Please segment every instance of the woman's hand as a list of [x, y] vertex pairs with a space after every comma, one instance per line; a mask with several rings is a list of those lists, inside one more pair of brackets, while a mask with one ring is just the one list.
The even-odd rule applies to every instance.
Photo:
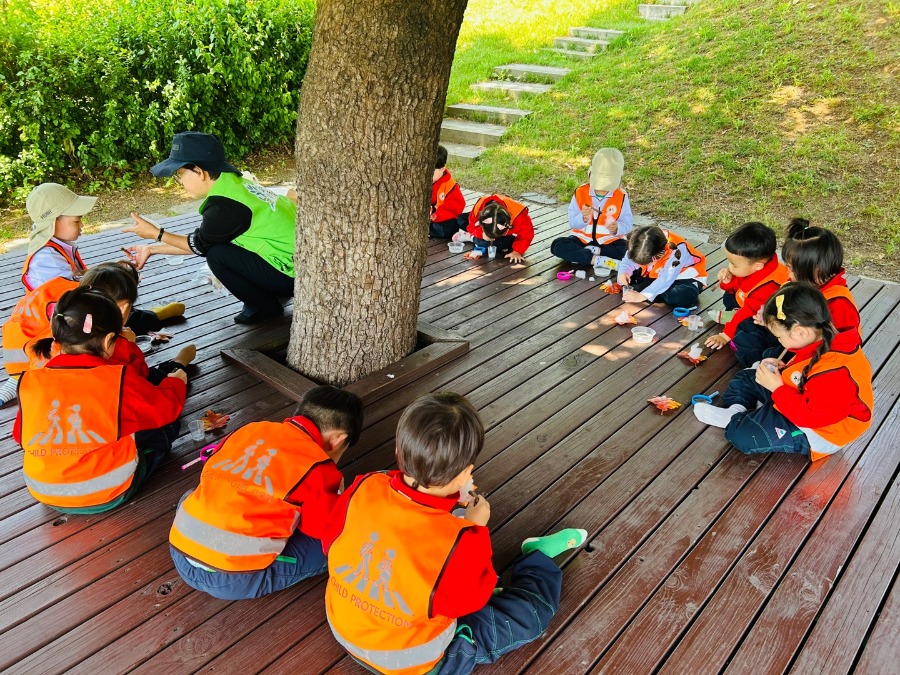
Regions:
[[129, 247], [127, 250], [128, 254], [132, 257], [132, 263], [136, 269], [141, 270], [153, 253], [153, 250], [151, 246], [143, 245], [141, 246]]
[[159, 234], [160, 228], [133, 211], [131, 215], [134, 221], [132, 226], [122, 229], [122, 232], [135, 234], [140, 238], [156, 240]]
[[511, 251], [510, 253], [506, 254], [505, 258], [509, 259], [513, 263], [520, 263], [524, 261], [524, 257], [522, 254], [515, 251]]

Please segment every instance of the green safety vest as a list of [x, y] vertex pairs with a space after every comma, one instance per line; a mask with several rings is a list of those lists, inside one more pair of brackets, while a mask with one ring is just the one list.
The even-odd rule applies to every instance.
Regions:
[[[295, 276], [293, 257], [295, 246], [296, 224], [296, 207], [292, 201], [234, 173], [222, 173], [214, 183], [206, 198], [217, 196], [229, 198], [248, 207], [252, 214], [251, 224], [248, 230], [233, 240], [233, 243], [260, 256], [276, 269], [291, 277]], [[206, 204], [205, 200], [198, 210], [202, 214]]]

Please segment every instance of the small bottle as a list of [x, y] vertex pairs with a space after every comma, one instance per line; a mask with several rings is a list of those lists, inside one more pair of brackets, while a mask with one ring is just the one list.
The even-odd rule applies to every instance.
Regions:
[[492, 260], [496, 258], [497, 252], [497, 247], [495, 246], [488, 246], [487, 250], [487, 254], [488, 258]]

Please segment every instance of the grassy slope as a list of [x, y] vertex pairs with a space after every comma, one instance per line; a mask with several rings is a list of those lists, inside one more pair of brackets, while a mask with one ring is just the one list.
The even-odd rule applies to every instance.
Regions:
[[637, 18], [637, 0], [604, 0], [587, 9], [584, 2], [470, 0], [454, 66], [448, 102], [504, 102], [500, 97], [475, 93], [468, 85], [488, 77], [493, 66], [515, 61], [558, 65], [566, 60], [540, 50], [575, 25], [625, 29], [627, 35], [590, 63], [570, 62], [573, 71], [547, 95], [518, 102], [536, 113], [508, 131], [502, 144], [490, 150], [473, 166], [455, 171], [465, 186], [510, 192], [543, 191], [565, 200], [585, 177], [592, 151], [604, 145], [618, 146], [626, 155], [626, 183], [637, 211], [726, 232], [739, 222], [757, 218], [780, 228], [792, 215], [804, 215], [841, 233], [855, 267], [874, 273], [886, 272], [900, 244], [900, 85], [900, 2], [851, 0], [703, 0], [680, 19], [650, 25]]

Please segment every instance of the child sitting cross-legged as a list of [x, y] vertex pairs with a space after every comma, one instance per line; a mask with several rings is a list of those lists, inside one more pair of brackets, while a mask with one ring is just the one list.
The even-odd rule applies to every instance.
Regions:
[[725, 292], [723, 299], [726, 312], [730, 311], [731, 315], [723, 327], [722, 332], [707, 339], [706, 346], [717, 350], [732, 341], [738, 362], [746, 367], [760, 360], [769, 344], [770, 333], [766, 328], [755, 323], [753, 319], [765, 303], [788, 279], [788, 269], [779, 262], [776, 252], [777, 243], [775, 232], [764, 224], [757, 222], [749, 222], [736, 229], [726, 240], [724, 246], [728, 266], [717, 274], [720, 286]]
[[623, 289], [623, 302], [663, 302], [672, 306], [690, 308], [696, 305], [700, 293], [707, 284], [706, 257], [680, 236], [655, 226], [645, 226], [634, 230], [629, 234], [627, 253], [619, 266], [618, 284], [629, 289]]
[[340, 498], [322, 542], [328, 557], [329, 582], [326, 587], [326, 614], [335, 638], [353, 657], [375, 672], [410, 675], [433, 673], [469, 674], [477, 663], [492, 663], [505, 653], [540, 637], [558, 607], [563, 575], [551, 558], [584, 543], [585, 530], [564, 530], [550, 536], [526, 540], [521, 547], [525, 555], [514, 563], [510, 584], [495, 592], [497, 577], [491, 562], [491, 544], [487, 525], [491, 510], [484, 497], [473, 495], [462, 518], [450, 514], [460, 499], [460, 490], [470, 482], [474, 463], [483, 443], [484, 430], [476, 411], [464, 397], [449, 392], [420, 397], [405, 410], [398, 424], [396, 455], [399, 470], [360, 476]]
[[34, 352], [48, 359], [52, 340], [57, 342], [62, 353], [50, 359], [43, 368], [22, 373], [19, 388], [20, 407], [12, 434], [24, 450], [24, 473], [26, 485], [36, 500], [67, 513], [95, 513], [112, 509], [130, 498], [145, 479], [161, 464], [177, 432], [185, 398], [187, 377], [183, 369], [175, 370], [155, 386], [127, 366], [108, 362], [122, 328], [122, 312], [110, 298], [96, 290], [82, 287], [64, 293], [54, 308], [51, 324], [53, 337], [36, 342]]
[[833, 325], [828, 306], [820, 290], [806, 283], [788, 283], [768, 300], [763, 311], [764, 322], [786, 351], [795, 352], [787, 364], [773, 358], [764, 359], [756, 368], [740, 370], [729, 384], [722, 398], [725, 408], [698, 402], [692, 410], [701, 422], [725, 428], [725, 437], [740, 451], [746, 454], [774, 452], [797, 453], [816, 460], [834, 453], [863, 434], [871, 425], [874, 398], [871, 367], [863, 353], [859, 333], [853, 329], [838, 333]]
[[344, 481], [336, 463], [347, 448], [357, 443], [363, 423], [363, 406], [358, 396], [331, 386], [319, 386], [305, 393], [294, 415], [282, 422], [253, 422], [229, 435], [205, 464], [198, 487], [185, 495], [178, 507], [170, 534], [170, 551], [177, 570], [188, 585], [223, 600], [253, 599], [291, 586], [306, 578], [326, 572], [326, 563], [320, 540]]

